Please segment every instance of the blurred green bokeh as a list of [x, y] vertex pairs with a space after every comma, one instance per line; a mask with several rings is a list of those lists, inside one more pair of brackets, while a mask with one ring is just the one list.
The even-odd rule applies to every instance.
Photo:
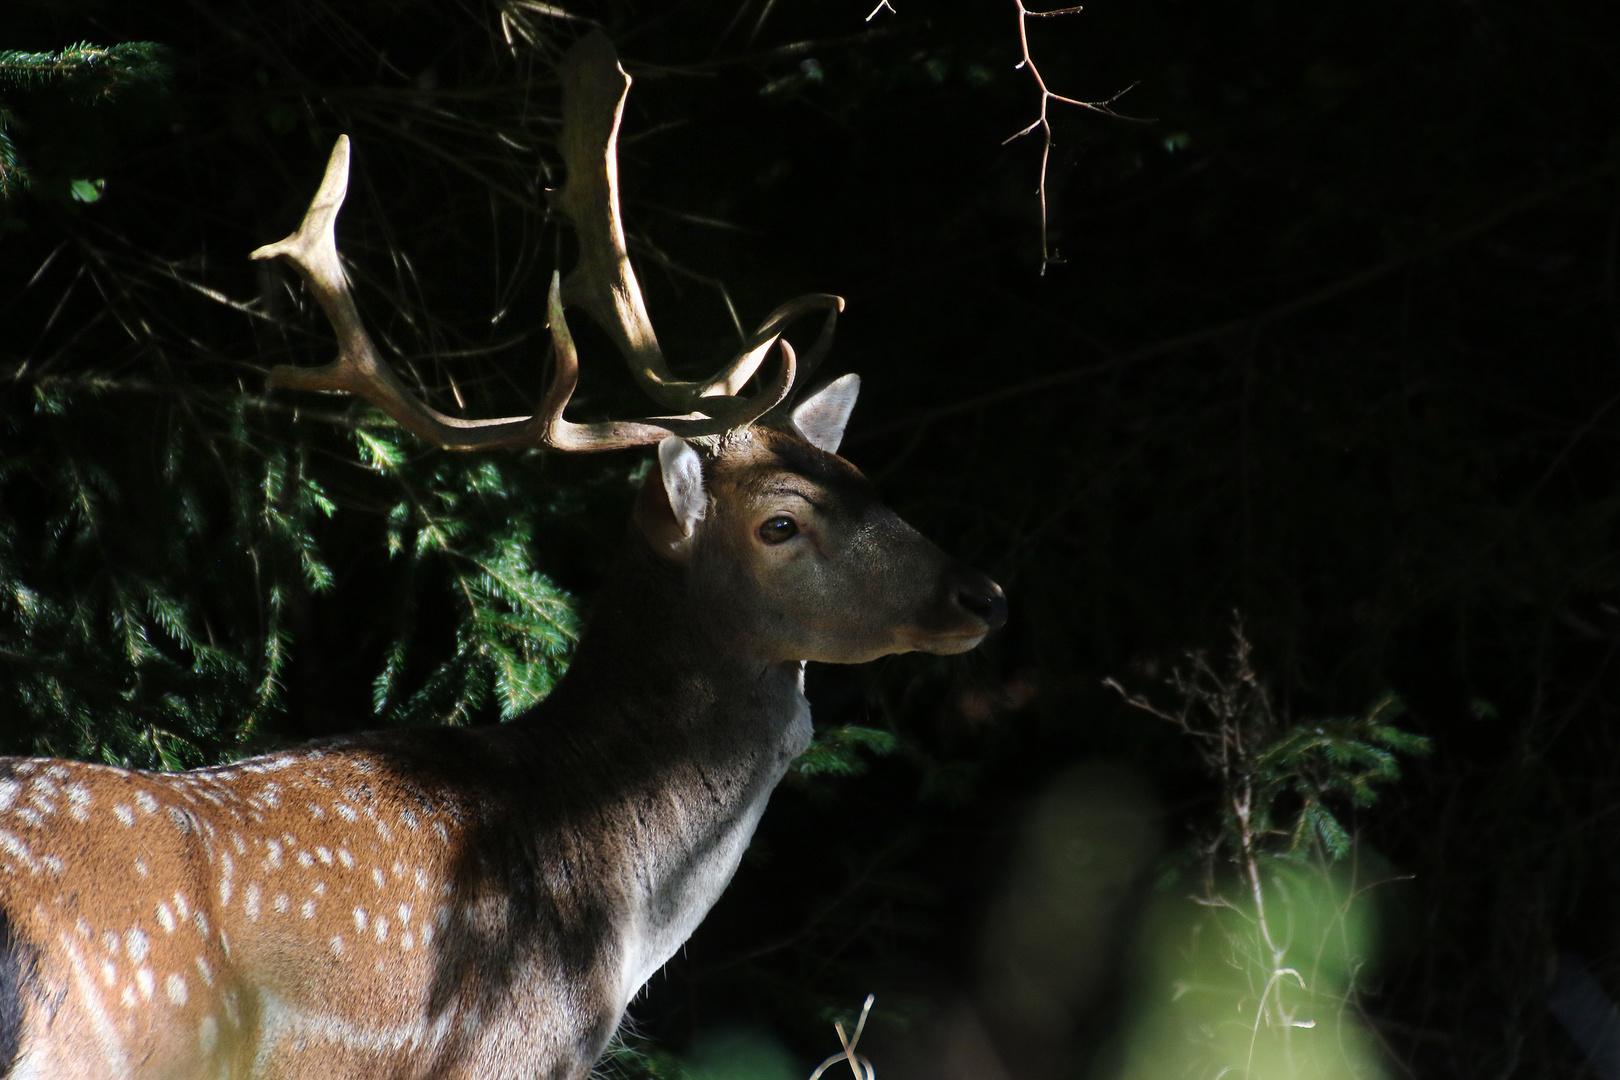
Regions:
[[1271, 865], [1264, 900], [1265, 918], [1281, 958], [1267, 947], [1254, 901], [1241, 898], [1243, 887], [1235, 880], [1216, 896], [1164, 898], [1149, 920], [1141, 951], [1137, 997], [1118, 1076], [1125, 1080], [1214, 1080], [1219, 1077], [1276, 1080], [1372, 1080], [1385, 1075], [1372, 1036], [1362, 1022], [1356, 997], [1373, 953], [1377, 931], [1373, 895], [1342, 862], [1330, 870], [1277, 862]]

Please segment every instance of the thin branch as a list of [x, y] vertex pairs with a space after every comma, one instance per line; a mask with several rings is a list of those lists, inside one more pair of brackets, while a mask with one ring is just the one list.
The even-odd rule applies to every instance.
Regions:
[[876, 996], [869, 994], [865, 1000], [853, 1037], [847, 1036], [841, 1021], [835, 1021], [835, 1030], [843, 1047], [841, 1051], [830, 1056], [817, 1067], [809, 1080], [819, 1080], [827, 1070], [840, 1061], [847, 1061], [857, 1080], [875, 1080], [875, 1070], [869, 1061], [855, 1050]]
[[1051, 92], [1031, 55], [1027, 29], [1028, 19], [1074, 14], [1084, 10], [1080, 5], [1048, 11], [1030, 11], [1021, 0], [1013, 0], [1018, 13], [1018, 34], [1022, 57], [1013, 70], [1028, 69], [1041, 94], [1037, 119], [1025, 128], [1004, 140], [1002, 146], [1040, 129], [1043, 137], [1040, 171], [1037, 191], [1040, 209], [1040, 232], [1042, 252], [1041, 273], [1043, 277], [1048, 266], [1065, 262], [1050, 246], [1048, 236], [1048, 212], [1047, 175], [1052, 143], [1052, 132], [1049, 119], [1049, 105], [1055, 101], [1116, 118], [1134, 120], [1139, 118], [1123, 117], [1109, 107], [1134, 86], [1129, 86], [1102, 102], [1084, 101]]

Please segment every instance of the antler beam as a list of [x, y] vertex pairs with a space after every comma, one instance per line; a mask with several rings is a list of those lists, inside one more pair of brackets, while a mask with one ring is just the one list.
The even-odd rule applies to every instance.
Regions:
[[564, 304], [582, 306], [613, 339], [642, 388], [662, 406], [676, 412], [696, 410], [716, 419], [731, 418], [733, 424], [748, 423], [782, 401], [745, 400], [738, 396], [788, 322], [814, 309], [828, 312], [821, 336], [800, 370], [801, 376], [813, 368], [829, 345], [843, 299], [827, 294], [809, 294], [783, 305], [756, 330], [718, 374], [700, 382], [676, 379], [665, 362], [627, 252], [619, 205], [616, 143], [631, 79], [623, 69], [609, 38], [595, 29], [572, 46], [560, 65], [564, 122], [562, 149], [568, 179], [552, 202], [571, 222], [578, 240], [579, 262], [563, 283]]

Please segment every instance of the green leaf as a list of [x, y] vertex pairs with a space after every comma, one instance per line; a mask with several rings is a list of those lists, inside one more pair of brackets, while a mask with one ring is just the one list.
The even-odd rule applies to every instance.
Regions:
[[103, 195], [105, 186], [105, 179], [74, 179], [70, 181], [70, 191], [72, 200], [85, 203], [93, 203], [99, 200]]

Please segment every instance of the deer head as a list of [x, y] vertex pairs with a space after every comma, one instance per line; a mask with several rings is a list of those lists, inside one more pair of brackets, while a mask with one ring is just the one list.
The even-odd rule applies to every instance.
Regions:
[[[687, 382], [672, 376], [660, 348], [627, 253], [617, 194], [616, 141], [629, 81], [605, 35], [594, 31], [575, 44], [562, 63], [566, 184], [553, 200], [575, 227], [580, 261], [566, 279], [554, 274], [547, 301], [556, 372], [534, 415], [470, 421], [440, 413], [413, 395], [381, 359], [362, 324], [337, 253], [333, 228], [346, 191], [350, 151], [347, 136], [338, 138], [321, 185], [297, 233], [253, 252], [254, 259], [284, 257], [301, 273], [335, 329], [340, 357], [318, 370], [279, 366], [269, 374], [271, 387], [347, 392], [365, 398], [417, 436], [451, 450], [538, 445], [573, 452], [658, 444], [659, 469], [639, 503], [636, 521], [649, 543], [663, 558], [689, 567], [694, 590], [710, 598], [735, 640], [773, 660], [862, 661], [912, 649], [946, 654], [970, 649], [1005, 618], [1005, 602], [996, 584], [945, 555], [880, 503], [858, 470], [835, 454], [859, 390], [859, 377], [846, 374], [792, 407], [793, 389], [813, 372], [830, 347], [843, 299], [825, 294], [802, 295], [775, 310], [713, 377]], [[577, 424], [562, 415], [577, 382], [579, 360], [564, 311], [571, 303], [585, 308], [616, 343], [637, 381], [671, 416]], [[819, 337], [801, 362], [782, 333], [795, 318], [818, 311], [825, 314]], [[742, 393], [774, 345], [781, 356], [775, 371], [751, 397]]]
[[835, 452], [859, 383], [853, 374], [833, 382], [793, 410], [791, 431], [757, 427], [695, 442], [667, 438], [659, 446], [660, 480], [643, 491], [636, 522], [661, 557], [687, 566], [691, 591], [709, 598], [735, 646], [768, 662], [807, 660], [854, 664], [901, 651], [956, 653], [975, 647], [1006, 615], [1000, 589], [982, 575], [951, 559], [877, 500], [865, 476]]

